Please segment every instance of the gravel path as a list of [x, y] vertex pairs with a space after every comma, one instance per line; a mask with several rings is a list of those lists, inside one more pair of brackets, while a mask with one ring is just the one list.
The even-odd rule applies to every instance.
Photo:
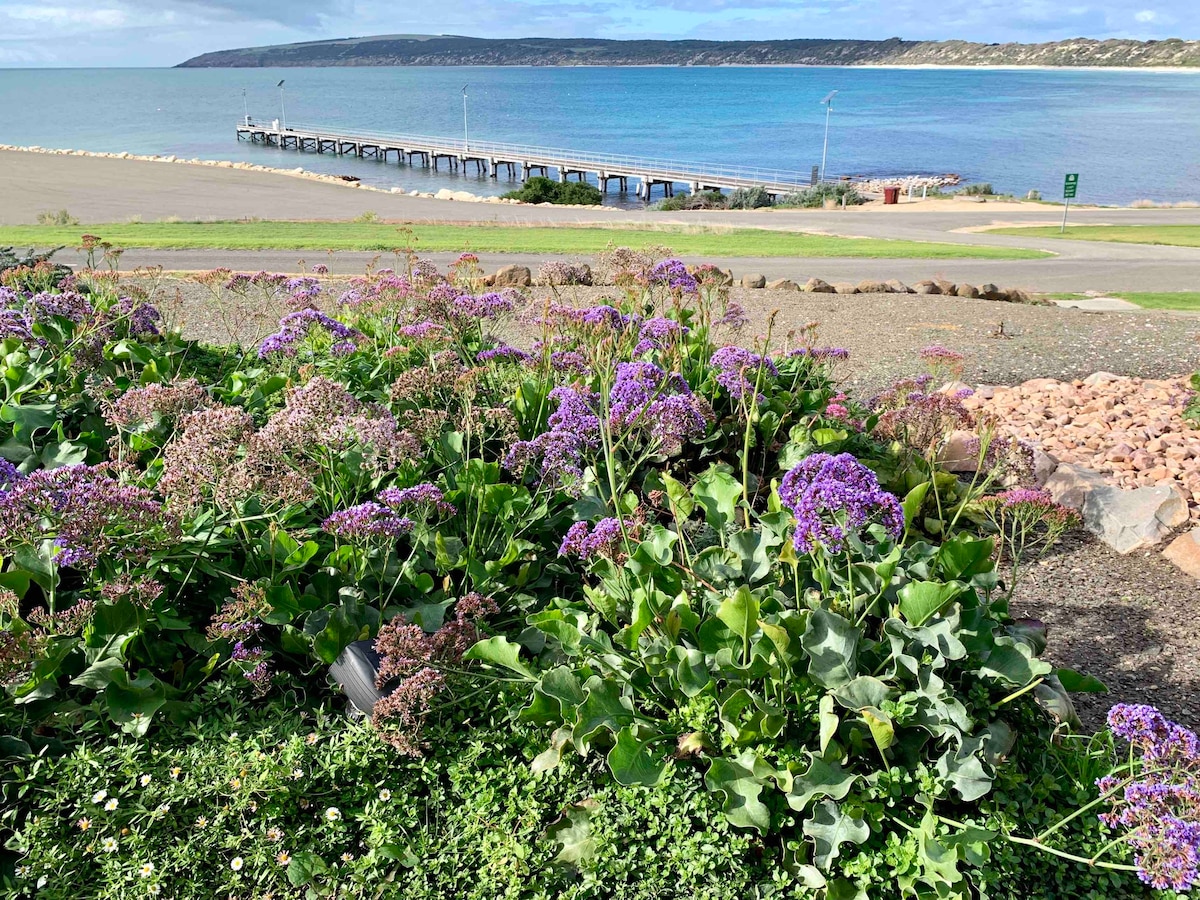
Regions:
[[[840, 373], [848, 387], [863, 397], [878, 391], [899, 376], [919, 372], [917, 351], [935, 341], [968, 355], [963, 379], [970, 383], [1013, 384], [1036, 377], [1077, 378], [1099, 371], [1156, 378], [1200, 369], [1200, 318], [1153, 312], [1107, 313], [921, 295], [824, 295], [737, 288], [730, 292], [751, 317], [741, 341], [763, 332], [767, 316], [778, 308], [776, 335], [818, 320], [821, 343], [846, 347], [852, 355]], [[1067, 538], [1044, 560], [1025, 569], [1012, 606], [1014, 615], [1041, 618], [1050, 625], [1049, 659], [1097, 676], [1109, 686], [1110, 694], [1076, 697], [1085, 725], [1101, 727], [1106, 710], [1117, 701], [1149, 702], [1192, 727], [1200, 726], [1200, 583], [1183, 575], [1154, 551], [1121, 556], [1082, 532]], [[161, 286], [162, 304], [190, 336], [223, 343], [233, 335], [252, 342], [273, 330], [280, 311], [252, 303], [244, 308], [217, 307], [204, 299], [206, 291], [192, 282], [171, 280]], [[585, 305], [615, 294], [612, 288], [574, 289], [573, 301]], [[334, 281], [326, 286], [326, 296], [336, 297], [342, 286]]]

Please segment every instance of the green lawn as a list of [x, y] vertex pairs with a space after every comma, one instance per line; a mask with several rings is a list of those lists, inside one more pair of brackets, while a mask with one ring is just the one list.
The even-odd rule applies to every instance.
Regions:
[[841, 237], [757, 229], [702, 230], [698, 229], [649, 229], [586, 227], [529, 227], [482, 225], [396, 225], [377, 222], [249, 222], [112, 224], [85, 226], [0, 226], [0, 246], [78, 246], [81, 234], [92, 233], [122, 248], [260, 250], [342, 250], [387, 251], [410, 245], [419, 251], [474, 251], [561, 254], [595, 254], [611, 244], [631, 247], [668, 246], [681, 255], [724, 257], [797, 257], [1037, 259], [1052, 255], [1042, 251], [1003, 247]]
[[[1200, 292], [1111, 292], [1105, 295], [1126, 300], [1143, 308], [1148, 309], [1200, 312]], [[1049, 299], [1082, 299], [1088, 295], [1076, 293], [1047, 293], [1039, 296]]]
[[1013, 227], [989, 229], [987, 233], [1013, 235], [1024, 237], [1043, 237], [1061, 239], [1200, 247], [1200, 225], [1132, 225], [1128, 226], [1106, 225], [1088, 226], [1067, 226], [1065, 233], [1060, 233], [1059, 226]]

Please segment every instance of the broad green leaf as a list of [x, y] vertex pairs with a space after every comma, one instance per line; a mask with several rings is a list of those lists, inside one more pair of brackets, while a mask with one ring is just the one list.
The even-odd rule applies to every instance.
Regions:
[[680, 690], [688, 698], [694, 697], [706, 690], [712, 683], [712, 677], [708, 668], [706, 655], [697, 649], [677, 645], [671, 648], [670, 655], [674, 661], [673, 672]]
[[867, 707], [880, 707], [895, 694], [895, 689], [873, 676], [864, 675], [856, 677], [832, 692], [833, 698], [846, 709], [858, 711]]
[[847, 795], [858, 776], [851, 772], [845, 771], [837, 760], [829, 761], [819, 756], [813, 756], [809, 768], [803, 774], [793, 775], [791, 787], [787, 794], [787, 801], [791, 809], [797, 812], [801, 812], [806, 809], [812, 799], [825, 797], [840, 801]]
[[319, 855], [311, 852], [303, 851], [293, 854], [286, 870], [286, 875], [289, 882], [293, 887], [301, 887], [311, 883], [317, 875], [324, 874], [329, 869]]
[[463, 656], [463, 660], [475, 660], [506, 669], [529, 681], [536, 680], [533, 671], [519, 659], [520, 646], [511, 642], [505, 636], [496, 636], [475, 643]]
[[650, 752], [651, 742], [639, 740], [634, 734], [632, 728], [627, 725], [617, 733], [615, 744], [608, 753], [607, 760], [614, 778], [619, 784], [626, 785], [640, 784], [647, 786], [654, 786], [660, 782], [667, 764], [664, 758], [655, 759]]
[[846, 843], [860, 844], [870, 837], [870, 829], [862, 818], [845, 815], [833, 800], [823, 800], [814, 810], [812, 817], [804, 822], [803, 832], [814, 841], [814, 862], [819, 869], [829, 871], [832, 862], [839, 856], [841, 844]]
[[1058, 668], [1053, 671], [1063, 688], [1070, 693], [1107, 693], [1109, 688], [1097, 678], [1091, 675], [1085, 675], [1069, 668]]
[[710, 469], [698, 478], [693, 488], [692, 493], [697, 503], [704, 509], [706, 522], [719, 534], [723, 534], [727, 524], [734, 521], [736, 516], [736, 505], [742, 494], [742, 485], [727, 472], [714, 467]]
[[598, 801], [589, 798], [565, 808], [561, 817], [547, 828], [545, 834], [561, 846], [554, 862], [565, 865], [578, 866], [591, 860], [595, 856], [597, 844], [591, 830], [591, 818], [593, 811], [599, 807]]
[[904, 517], [905, 527], [910, 528], [915, 517], [919, 513], [929, 489], [930, 481], [923, 481], [907, 493], [903, 501], [902, 506]]
[[730, 823], [738, 827], [754, 829], [765, 834], [770, 825], [770, 812], [760, 797], [771, 769], [750, 750], [746, 750], [735, 759], [719, 757], [713, 759], [705, 776], [705, 783], [710, 791], [720, 794], [724, 799], [723, 809]]
[[989, 538], [974, 538], [968, 533], [964, 532], [943, 543], [937, 552], [937, 564], [943, 578], [948, 581], [959, 580], [967, 580], [974, 576], [991, 570], [993, 566], [991, 559], [994, 547], [993, 541]]
[[757, 629], [759, 610], [759, 603], [748, 588], [743, 585], [734, 595], [723, 600], [716, 614], [717, 618], [742, 640], [743, 654], [743, 663], [749, 659], [750, 639]]
[[1026, 644], [1006, 635], [995, 635], [995, 645], [989, 653], [979, 671], [981, 675], [996, 677], [1012, 685], [1022, 687], [1029, 684], [1037, 678], [1050, 674], [1054, 668], [1047, 662], [1033, 657], [1031, 651]]
[[876, 708], [868, 707], [860, 710], [860, 714], [866, 723], [879, 750], [886, 751], [895, 742], [895, 729], [891, 717]]
[[124, 674], [124, 664], [120, 659], [114, 656], [105, 656], [92, 663], [87, 669], [71, 680], [72, 684], [87, 687], [98, 691], [106, 688], [114, 678], [115, 672], [119, 670]]
[[575, 710], [576, 720], [572, 735], [575, 746], [583, 753], [587, 752], [591, 739], [603, 729], [615, 734], [635, 719], [632, 704], [622, 696], [618, 685], [594, 675], [583, 685], [587, 697]]
[[956, 582], [913, 581], [905, 585], [898, 592], [900, 612], [911, 626], [921, 626], [953, 602], [966, 589], [964, 584]]
[[806, 630], [801, 638], [801, 645], [810, 658], [809, 673], [815, 682], [827, 688], [837, 688], [847, 683], [858, 674], [858, 655], [860, 632], [851, 622], [839, 615], [823, 609], [814, 609], [810, 614]]
[[819, 749], [823, 756], [830, 742], [835, 735], [839, 726], [840, 721], [835, 709], [834, 697], [827, 693], [820, 698], [819, 705], [819, 720], [820, 728]]
[[665, 487], [669, 502], [676, 515], [682, 520], [688, 520], [695, 508], [695, 501], [685, 485], [664, 471], [660, 476]]
[[129, 680], [123, 669], [112, 673], [112, 677], [104, 693], [110, 716], [125, 732], [141, 737], [148, 729], [154, 714], [166, 701], [166, 688], [153, 674], [145, 670], [140, 671], [135, 679]]

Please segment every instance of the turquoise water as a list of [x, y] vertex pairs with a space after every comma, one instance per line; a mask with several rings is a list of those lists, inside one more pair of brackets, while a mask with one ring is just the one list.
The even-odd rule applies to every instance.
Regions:
[[473, 68], [168, 69], [38, 70], [0, 69], [0, 143], [250, 161], [268, 165], [356, 175], [375, 185], [426, 190], [448, 187], [489, 194], [512, 188], [502, 180], [433, 173], [374, 161], [304, 154], [236, 143], [233, 126], [243, 114], [243, 89], [250, 115], [268, 120], [280, 116], [278, 79], [285, 78], [286, 121], [459, 137], [463, 128], [461, 87], [468, 85], [470, 135], [479, 139], [806, 171], [821, 159], [825, 94], [837, 90], [829, 142], [828, 173], [874, 175], [957, 173], [1019, 195], [1036, 188], [1048, 199], [1058, 199], [1064, 172], [1080, 172], [1080, 202], [1125, 203], [1144, 198], [1162, 201], [1200, 200], [1200, 72], [1175, 72], [823, 68]]

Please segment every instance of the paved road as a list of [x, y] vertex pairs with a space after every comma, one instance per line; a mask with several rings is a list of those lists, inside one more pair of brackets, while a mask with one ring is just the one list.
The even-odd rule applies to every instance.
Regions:
[[[1029, 238], [963, 231], [995, 224], [1057, 224], [1062, 209], [1040, 205], [935, 201], [890, 207], [874, 205], [846, 210], [780, 210], [667, 213], [648, 211], [570, 209], [450, 202], [381, 193], [281, 175], [224, 168], [0, 151], [0, 224], [32, 223], [40, 211], [66, 208], [84, 224], [173, 217], [189, 220], [253, 218], [346, 220], [370, 210], [387, 219], [412, 222], [483, 222], [529, 224], [714, 224], [878, 237], [1048, 249], [1058, 255], [1042, 260], [711, 259], [740, 273], [752, 271], [775, 277], [858, 281], [865, 278], [916, 280], [940, 274], [954, 280], [995, 283], [1045, 291], [1123, 290], [1166, 291], [1200, 288], [1200, 249]], [[245, 254], [226, 251], [130, 251], [122, 265], [162, 264], [172, 269], [202, 269], [225, 265], [238, 268], [293, 268], [299, 256], [328, 263], [323, 254], [294, 252]], [[1200, 224], [1200, 209], [1078, 209], [1071, 212], [1075, 224]], [[336, 271], [359, 271], [374, 254], [341, 253], [332, 264]], [[484, 261], [490, 266], [512, 261], [536, 265], [547, 257], [487, 254]]]

